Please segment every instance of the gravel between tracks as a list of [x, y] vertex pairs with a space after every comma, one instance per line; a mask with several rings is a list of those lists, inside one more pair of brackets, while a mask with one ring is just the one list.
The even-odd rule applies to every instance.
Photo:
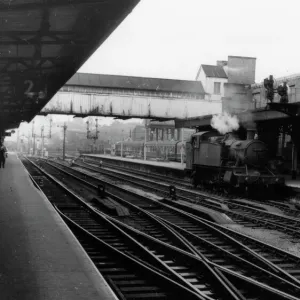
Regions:
[[258, 228], [254, 229], [248, 227], [244, 227], [240, 225], [222, 225], [225, 227], [229, 228], [246, 235], [257, 239], [284, 250], [289, 252], [299, 257], [300, 257], [300, 242], [298, 239], [294, 242], [292, 241], [290, 236], [284, 234], [273, 230], [259, 229]]
[[133, 188], [132, 186], [120, 184], [119, 186], [123, 188], [131, 191], [143, 196], [148, 197], [153, 200], [158, 201], [163, 200], [163, 197], [161, 197], [155, 194], [148, 192], [144, 192], [146, 191], [137, 188]]
[[[241, 225], [233, 225], [229, 224], [225, 225], [225, 223], [223, 226], [257, 239], [279, 248], [289, 252], [299, 257], [300, 257], [300, 240], [293, 241], [291, 237], [283, 233], [272, 230], [245, 227]], [[161, 200], [161, 197], [153, 193], [147, 192], [141, 189], [133, 187], [129, 185], [125, 184], [118, 184], [119, 186], [139, 194], [150, 198], [154, 200]], [[93, 176], [110, 181], [115, 182], [115, 180], [111, 180], [101, 174], [75, 167], [74, 169], [77, 169]]]

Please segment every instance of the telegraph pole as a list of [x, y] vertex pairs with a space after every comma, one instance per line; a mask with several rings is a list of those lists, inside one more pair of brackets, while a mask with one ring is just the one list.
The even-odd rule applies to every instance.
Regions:
[[65, 161], [65, 150], [66, 146], [65, 148], [66, 138], [66, 133], [67, 127], [66, 122], [64, 122], [63, 131], [64, 131], [63, 140], [63, 161]]
[[44, 155], [44, 124], [41, 128], [41, 138], [42, 142], [41, 149], [42, 147], [41, 151], [42, 149], [41, 153], [41, 156], [43, 159]]
[[147, 150], [146, 146], [147, 140], [147, 132], [148, 128], [146, 124], [145, 127], [145, 131], [144, 146], [144, 160], [145, 160], [148, 158], [146, 157], [147, 153], [146, 155]]
[[184, 141], [183, 136], [183, 128], [181, 128], [181, 164], [185, 163], [184, 162], [183, 155], [183, 139]]
[[32, 130], [33, 144], [33, 157], [35, 154], [35, 140], [34, 125], [35, 121], [33, 119], [32, 126]]
[[49, 137], [51, 140], [52, 128], [52, 123], [53, 121], [51, 117], [50, 116], [50, 121], [49, 119], [50, 124]]
[[17, 152], [19, 152], [19, 128], [17, 131]]
[[124, 130], [122, 130], [122, 135], [121, 148], [121, 157], [123, 157], [123, 143], [124, 137], [123, 136]]
[[30, 129], [28, 132], [28, 156], [30, 153]]

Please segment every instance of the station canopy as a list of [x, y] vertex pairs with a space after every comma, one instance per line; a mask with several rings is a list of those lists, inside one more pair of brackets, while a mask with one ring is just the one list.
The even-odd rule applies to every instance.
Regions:
[[5, 0], [0, 2], [0, 134], [5, 130], [15, 128], [23, 121], [29, 122], [64, 84], [80, 67], [88, 58], [104, 41], [133, 9], [139, 0]]

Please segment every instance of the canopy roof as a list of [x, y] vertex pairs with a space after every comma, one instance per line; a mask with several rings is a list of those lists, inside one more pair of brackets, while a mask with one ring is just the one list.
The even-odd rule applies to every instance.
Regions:
[[103, 42], [133, 9], [140, 0], [112, 0], [108, 1], [98, 0], [13, 0], [0, 2], [0, 19], [1, 23], [0, 32], [0, 135], [3, 130], [17, 127], [21, 121], [30, 121], [37, 113], [52, 97], [56, 92], [78, 69], [84, 62]]

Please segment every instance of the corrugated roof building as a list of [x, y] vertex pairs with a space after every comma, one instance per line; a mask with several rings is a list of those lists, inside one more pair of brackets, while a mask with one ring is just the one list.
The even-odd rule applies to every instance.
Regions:
[[101, 88], [122, 89], [155, 91], [170, 92], [186, 93], [201, 94], [205, 95], [205, 92], [201, 82], [197, 81], [179, 80], [170, 79], [152, 78], [143, 77], [125, 76], [116, 75], [94, 74], [76, 73], [66, 84], [66, 86], [79, 86]]

